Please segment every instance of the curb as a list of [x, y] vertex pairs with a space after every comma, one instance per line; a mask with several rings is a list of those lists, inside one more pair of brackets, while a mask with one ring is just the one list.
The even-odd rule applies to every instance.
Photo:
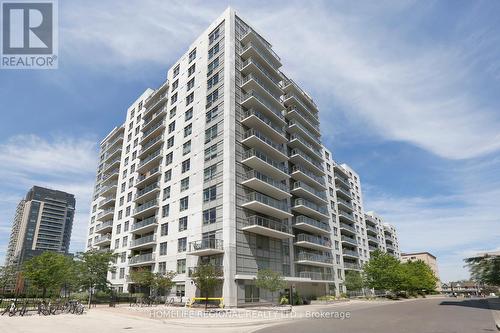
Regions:
[[196, 324], [176, 321], [162, 320], [160, 321], [164, 324], [183, 327], [190, 328], [188, 327], [194, 328], [198, 328], [202, 327], [207, 328], [217, 328], [240, 327], [248, 327], [262, 325], [273, 324], [287, 321], [288, 319], [281, 319], [277, 320], [257, 321], [252, 322], [236, 323], [215, 323], [211, 324], [203, 323]]
[[500, 298], [489, 298], [488, 300], [487, 298], [488, 305], [490, 308], [493, 318], [495, 322], [495, 325], [498, 331], [500, 331]]

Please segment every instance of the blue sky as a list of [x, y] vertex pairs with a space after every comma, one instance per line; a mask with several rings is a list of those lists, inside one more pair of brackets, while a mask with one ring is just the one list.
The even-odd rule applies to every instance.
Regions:
[[164, 80], [165, 72], [199, 34], [229, 5], [268, 39], [283, 60], [285, 71], [314, 97], [321, 110], [323, 139], [339, 161], [348, 163], [361, 174], [366, 210], [375, 210], [398, 228], [403, 251], [430, 251], [438, 257], [443, 281], [468, 277], [462, 259], [473, 252], [500, 249], [500, 23], [497, 18], [500, 3], [495, 1], [391, 1], [363, 2], [317, 1], [308, 3], [301, 1], [168, 1], [98, 1], [59, 1], [59, 69], [51, 71], [0, 71], [1, 122], [0, 127], [0, 259], [2, 263], [16, 204], [29, 187], [35, 184], [66, 190], [77, 195], [77, 213], [72, 240], [72, 250], [83, 250], [96, 163], [98, 141], [123, 120], [127, 106], [148, 87], [154, 88]]

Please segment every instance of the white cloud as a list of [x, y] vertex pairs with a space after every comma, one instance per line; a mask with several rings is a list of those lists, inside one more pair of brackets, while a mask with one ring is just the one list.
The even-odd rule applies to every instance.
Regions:
[[84, 249], [87, 224], [97, 162], [97, 149], [95, 140], [87, 139], [77, 139], [69, 137], [59, 136], [48, 139], [43, 139], [35, 135], [19, 135], [9, 139], [4, 143], [0, 144], [0, 163], [2, 171], [0, 175], [0, 181], [3, 185], [0, 195], [0, 253], [0, 263], [3, 262], [13, 216], [18, 202], [33, 185], [37, 185], [64, 191], [76, 195], [76, 212], [73, 227], [71, 242], [71, 250], [75, 251]]

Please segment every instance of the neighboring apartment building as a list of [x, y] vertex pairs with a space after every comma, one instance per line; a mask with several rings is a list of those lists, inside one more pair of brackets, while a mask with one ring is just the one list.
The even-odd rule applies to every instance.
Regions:
[[378, 249], [382, 251], [390, 254], [399, 259], [401, 259], [401, 254], [397, 232], [396, 228], [392, 225], [384, 222], [382, 218], [375, 211], [368, 211], [365, 215], [365, 219], [369, 249], [370, 253]]
[[64, 192], [45, 188], [37, 186], [33, 186], [28, 192], [23, 200], [18, 204], [12, 227], [6, 258], [6, 265], [20, 265], [25, 261], [45, 251], [53, 251], [67, 254], [69, 249], [72, 228], [75, 208], [75, 200], [74, 195]]
[[438, 267], [437, 263], [437, 259], [435, 256], [428, 252], [416, 252], [412, 253], [402, 253], [401, 256], [401, 261], [404, 262], [412, 261], [421, 260], [431, 267], [431, 269], [434, 273], [438, 280], [436, 285], [436, 289], [437, 291], [441, 291], [441, 284], [440, 280]]
[[271, 295], [255, 287], [254, 280], [258, 270], [267, 268], [282, 273], [289, 285], [303, 296], [314, 296], [343, 291], [344, 268], [357, 270], [369, 259], [359, 178], [347, 165], [339, 166], [325, 155], [320, 136], [318, 109], [311, 97], [280, 71], [281, 61], [269, 44], [231, 9], [227, 9], [189, 48], [187, 52], [168, 70], [166, 81], [155, 90], [148, 89], [128, 108], [125, 123], [111, 132], [101, 143], [100, 159], [89, 227], [88, 248], [110, 249], [119, 254], [115, 272], [108, 277], [118, 291], [132, 291], [136, 288], [129, 278], [130, 270], [145, 268], [157, 272], [176, 271], [174, 294], [193, 297], [199, 293], [189, 277], [200, 263], [210, 263], [220, 267], [224, 276], [223, 287], [212, 296], [223, 297], [226, 306], [239, 306], [271, 299]]

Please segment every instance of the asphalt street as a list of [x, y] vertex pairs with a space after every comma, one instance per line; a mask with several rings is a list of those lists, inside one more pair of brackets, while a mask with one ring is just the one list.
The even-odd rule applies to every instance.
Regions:
[[[426, 299], [392, 302], [387, 304], [370, 306], [366, 304], [358, 304], [346, 305], [335, 309], [329, 308], [324, 311], [345, 311], [350, 313], [350, 318], [342, 319], [329, 318], [317, 319], [306, 319], [275, 325], [256, 332], [262, 333], [270, 332], [275, 333], [307, 332], [312, 333], [318, 332], [345, 333], [454, 333], [497, 332], [491, 311], [488, 306], [487, 301], [483, 299], [467, 299], [441, 298], [439, 299]], [[333, 313], [330, 317], [336, 317]]]

